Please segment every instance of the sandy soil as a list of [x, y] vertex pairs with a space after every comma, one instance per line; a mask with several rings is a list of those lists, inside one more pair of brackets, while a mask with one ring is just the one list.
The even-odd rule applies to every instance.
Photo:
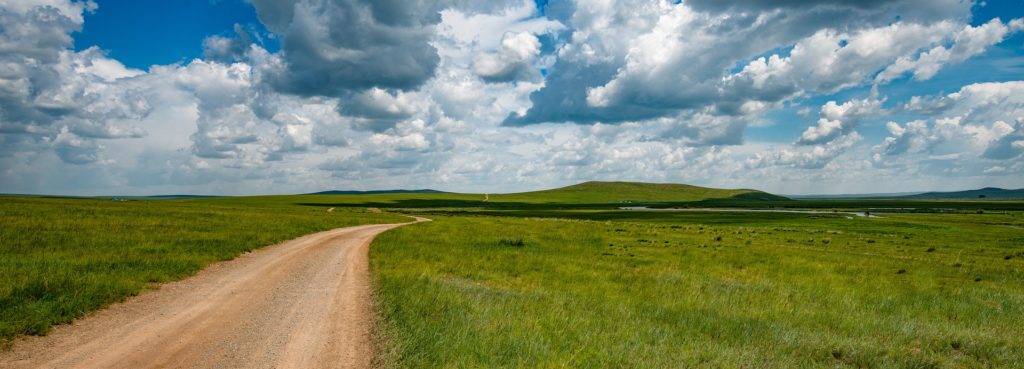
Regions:
[[230, 261], [214, 264], [189, 279], [171, 283], [109, 307], [69, 325], [57, 327], [46, 337], [21, 337], [8, 352], [0, 352], [0, 368], [366, 368], [370, 366], [372, 351], [371, 335], [373, 318], [368, 262], [368, 247], [375, 235], [403, 224], [387, 224], [350, 227], [313, 234], [248, 253]]

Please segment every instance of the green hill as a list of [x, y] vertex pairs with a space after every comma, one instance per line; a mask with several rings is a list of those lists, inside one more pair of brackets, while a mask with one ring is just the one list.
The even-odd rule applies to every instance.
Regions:
[[787, 198], [755, 190], [745, 189], [720, 189], [678, 184], [626, 182], [607, 182], [592, 181], [555, 189], [520, 193], [488, 195], [490, 202], [552, 203], [579, 204], [636, 203], [658, 203], [687, 202], [718, 199], [732, 199], [750, 201], [786, 200]]
[[408, 190], [400, 189], [395, 190], [371, 190], [367, 191], [347, 190], [333, 190], [311, 193], [308, 195], [370, 195], [393, 194], [442, 194], [446, 192], [429, 189]]

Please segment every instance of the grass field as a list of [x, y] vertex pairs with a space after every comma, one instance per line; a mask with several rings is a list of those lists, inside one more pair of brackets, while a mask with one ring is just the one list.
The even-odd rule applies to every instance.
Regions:
[[[379, 236], [370, 251], [379, 315], [377, 365], [396, 368], [475, 367], [898, 368], [1024, 368], [1024, 203], [1018, 201], [788, 200], [757, 192], [645, 184], [589, 183], [550, 191], [501, 195], [442, 193], [236, 197], [142, 201], [17, 197], [0, 197], [0, 347], [22, 334], [45, 334], [48, 329], [157, 284], [186, 277], [210, 263], [300, 235], [349, 225], [406, 221], [400, 215], [367, 211], [374, 207], [430, 217], [435, 221], [403, 227]], [[840, 209], [902, 212], [870, 218], [831, 214], [617, 211], [622, 204], [659, 206]]]
[[507, 217], [431, 215], [436, 221], [383, 234], [371, 250], [372, 269], [378, 280], [382, 328], [380, 364], [386, 367], [521, 367], [856, 368], [1024, 368], [1024, 217], [1020, 214], [894, 215], [878, 220], [834, 215], [631, 212], [572, 212], [574, 220]]
[[546, 203], [564, 205], [570, 204], [672, 203], [697, 201], [713, 199], [720, 200], [742, 199], [751, 201], [782, 200], [787, 198], [749, 189], [720, 189], [678, 184], [639, 183], [633, 182], [604, 182], [592, 181], [555, 189], [521, 193], [489, 195], [488, 199], [492, 202], [507, 202], [529, 204], [537, 204]]
[[[1018, 201], [945, 199], [941, 200], [874, 199], [817, 199], [793, 200], [759, 191], [743, 189], [731, 190], [708, 188], [688, 185], [620, 182], [586, 182], [581, 184], [549, 190], [506, 194], [425, 193], [390, 193], [366, 195], [345, 194], [335, 195], [295, 195], [246, 198], [246, 201], [280, 204], [294, 204], [324, 207], [375, 207], [393, 209], [472, 209], [521, 210], [614, 209], [625, 206], [678, 207], [781, 208], [804, 209], [834, 209], [899, 211], [912, 212], [999, 210], [1024, 210], [1024, 203]], [[230, 197], [206, 201], [239, 201]]]
[[321, 208], [290, 205], [254, 198], [117, 202], [86, 199], [9, 197], [0, 199], [0, 347], [19, 334], [45, 334], [52, 325], [68, 322], [88, 312], [135, 294], [154, 284], [183, 278], [194, 273], [209, 263], [232, 258], [243, 252], [306, 234], [349, 225], [407, 221], [404, 217], [353, 210], [328, 212]]
[[629, 205], [663, 205], [702, 202], [713, 204], [727, 205], [739, 202], [744, 206], [760, 204], [769, 201], [787, 200], [786, 198], [748, 189], [730, 190], [675, 184], [635, 183], [629, 182], [587, 182], [579, 184], [550, 190], [505, 194], [422, 193], [404, 193], [361, 195], [319, 195], [271, 196], [266, 198], [271, 201], [282, 201], [299, 203], [305, 205], [327, 207], [362, 207], [369, 206], [385, 208], [481, 208], [504, 209], [540, 209], [595, 208], [608, 209]]

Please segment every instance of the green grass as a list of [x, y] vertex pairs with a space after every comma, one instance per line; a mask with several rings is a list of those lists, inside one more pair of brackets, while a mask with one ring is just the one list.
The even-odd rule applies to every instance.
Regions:
[[518, 217], [431, 215], [436, 221], [398, 229], [379, 236], [371, 251], [371, 267], [376, 279], [382, 326], [379, 364], [386, 367], [434, 368], [565, 367], [811, 368], [1024, 368], [1024, 218], [1020, 214], [894, 215], [879, 220], [832, 215], [621, 212], [571, 212], [573, 220]]
[[[657, 184], [622, 182], [587, 182], [581, 184], [552, 190], [507, 194], [413, 193], [400, 193], [361, 195], [346, 194], [332, 195], [297, 195], [250, 197], [243, 200], [282, 205], [287, 204], [325, 207], [374, 207], [396, 209], [474, 209], [519, 210], [613, 209], [624, 206], [679, 207], [699, 208], [710, 207], [874, 210], [871, 208], [898, 209], [902, 211], [975, 211], [979, 210], [1014, 211], [1024, 210], [1024, 201], [976, 200], [839, 199], [822, 199], [792, 200], [758, 191], [748, 190], [728, 190], [707, 188], [677, 184]], [[223, 201], [227, 202], [238, 201], [238, 198], [201, 199], [210, 202]]]
[[406, 221], [404, 217], [353, 210], [328, 213], [323, 208], [296, 206], [259, 198], [111, 202], [101, 200], [17, 197], [0, 198], [0, 346], [5, 346], [13, 337], [23, 334], [45, 334], [52, 325], [66, 323], [91, 311], [138, 293], [149, 286], [186, 277], [212, 262], [230, 259], [244, 252], [306, 234], [349, 225]]
[[385, 208], [470, 208], [515, 209], [611, 208], [628, 205], [657, 205], [692, 204], [726, 206], [738, 203], [743, 206], [766, 204], [773, 201], [790, 201], [786, 198], [754, 190], [742, 189], [734, 190], [718, 189], [678, 184], [662, 184], [627, 182], [587, 182], [576, 185], [544, 191], [502, 194], [420, 193], [401, 193], [362, 195], [330, 195], [268, 196], [267, 200], [293, 202], [305, 205], [327, 207], [371, 206]]
[[[762, 193], [683, 186], [624, 183], [587, 183], [555, 190], [503, 195], [451, 194], [302, 195], [117, 202], [88, 199], [0, 197], [0, 347], [20, 334], [44, 334], [48, 329], [157, 284], [186, 277], [208, 264], [252, 249], [321, 230], [357, 224], [405, 221], [397, 215], [366, 212], [368, 206], [425, 214], [436, 221], [394, 229], [378, 237], [370, 251], [378, 305], [378, 364], [385, 367], [524, 367], [863, 368], [1024, 368], [1024, 212], [1020, 201], [802, 200], [773, 199]], [[948, 209], [949, 214], [886, 214], [880, 220], [827, 214], [678, 212], [613, 210], [625, 203], [663, 206], [850, 209], [882, 207]]]
[[513, 202], [530, 204], [537, 203], [574, 204], [629, 203], [669, 203], [688, 202], [715, 199], [775, 200], [785, 200], [786, 198], [754, 190], [744, 189], [731, 190], [701, 187], [682, 184], [668, 184], [625, 182], [604, 182], [592, 181], [555, 189], [521, 193], [489, 195], [489, 202]]

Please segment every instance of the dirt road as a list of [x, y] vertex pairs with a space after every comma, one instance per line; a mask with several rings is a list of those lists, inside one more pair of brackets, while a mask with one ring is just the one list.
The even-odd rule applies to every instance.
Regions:
[[20, 338], [9, 352], [0, 352], [0, 368], [365, 368], [370, 367], [373, 314], [368, 269], [368, 246], [376, 235], [402, 224], [387, 224], [350, 227], [313, 234], [246, 254], [231, 261], [216, 264], [185, 280], [173, 282], [98, 312], [71, 325], [56, 327], [49, 336]]

